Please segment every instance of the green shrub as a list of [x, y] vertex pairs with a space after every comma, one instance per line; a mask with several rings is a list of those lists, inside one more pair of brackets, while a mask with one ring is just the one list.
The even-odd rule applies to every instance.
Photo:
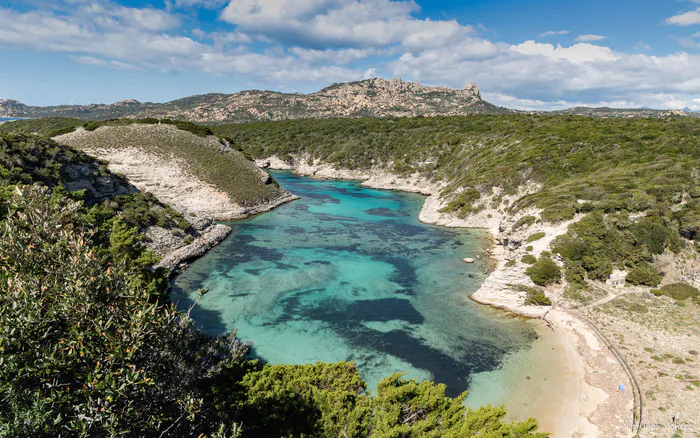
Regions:
[[534, 294], [526, 296], [525, 305], [547, 306], [552, 305], [551, 300], [541, 291]]
[[538, 285], [543, 286], [559, 282], [561, 279], [561, 270], [551, 258], [547, 257], [540, 257], [533, 265], [526, 269], [525, 273], [529, 276], [534, 283]]
[[529, 215], [528, 216], [524, 216], [519, 219], [513, 226], [514, 231], [526, 226], [529, 226], [535, 223], [537, 219], [535, 216]]
[[544, 236], [545, 238], [545, 232], [538, 232], [529, 236], [526, 240], [527, 243], [529, 243], [542, 239]]
[[639, 285], [656, 286], [660, 283], [662, 278], [654, 266], [647, 263], [640, 263], [633, 267], [629, 272], [626, 278], [627, 281], [635, 285]]
[[603, 255], [592, 255], [590, 256], [584, 256], [582, 262], [582, 266], [587, 272], [590, 279], [600, 280], [603, 281], [609, 278], [614, 269], [612, 262], [608, 258]]
[[526, 254], [521, 258], [521, 262], [531, 265], [535, 263], [537, 260], [537, 259], [534, 255], [530, 254]]
[[524, 285], [519, 284], [515, 285], [513, 284], [508, 285], [513, 289], [519, 292], [525, 292], [526, 294], [524, 304], [529, 305], [548, 306], [552, 304], [550, 299], [545, 295], [543, 291], [538, 288], [531, 287]]
[[567, 260], [565, 264], [565, 278], [568, 283], [585, 284], [586, 272], [581, 263], [576, 262]]
[[700, 291], [694, 287], [684, 283], [675, 283], [671, 284], [665, 285], [658, 289], [651, 290], [657, 296], [665, 295], [679, 301], [685, 300], [690, 298], [696, 301], [700, 298]]
[[516, 260], [509, 260], [505, 263], [505, 267], [507, 267], [507, 268], [515, 266], [517, 264]]
[[531, 251], [535, 248], [531, 245], [528, 246], [524, 249], [527, 251]]

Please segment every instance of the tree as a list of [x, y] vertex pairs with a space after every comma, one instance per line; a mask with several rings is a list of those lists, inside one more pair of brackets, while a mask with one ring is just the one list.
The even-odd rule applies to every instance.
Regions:
[[525, 272], [532, 280], [536, 285], [544, 286], [559, 282], [561, 279], [561, 270], [551, 258], [542, 256], [540, 259], [531, 266], [527, 268]]
[[190, 320], [171, 306], [151, 302], [149, 293], [132, 286], [125, 260], [107, 263], [91, 245], [89, 230], [73, 226], [78, 205], [72, 202], [50, 203], [46, 189], [28, 187], [14, 191], [0, 237], [0, 352], [0, 436], [21, 436], [149, 435], [164, 432], [185, 435], [214, 431], [222, 424], [231, 424], [226, 415], [209, 411], [202, 399], [209, 380], [240, 362], [248, 348], [233, 337], [209, 337], [193, 328]]
[[656, 286], [660, 283], [662, 278], [654, 266], [647, 263], [639, 263], [633, 267], [627, 275], [626, 280], [635, 285], [639, 285]]

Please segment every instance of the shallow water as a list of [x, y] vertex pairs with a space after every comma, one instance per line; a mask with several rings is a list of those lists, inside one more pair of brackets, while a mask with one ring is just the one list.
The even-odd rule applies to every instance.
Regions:
[[254, 355], [272, 363], [312, 363], [318, 361], [354, 360], [372, 389], [381, 378], [399, 370], [413, 377], [447, 384], [450, 396], [468, 389], [473, 374], [497, 370], [505, 357], [528, 348], [536, 336], [532, 326], [518, 319], [501, 317], [466, 298], [484, 280], [480, 263], [468, 265], [460, 259], [481, 253], [484, 242], [482, 231], [450, 229], [422, 224], [417, 219], [424, 197], [414, 194], [368, 189], [353, 181], [323, 181], [275, 171], [274, 176], [282, 186], [303, 198], [247, 220], [233, 223], [233, 234], [177, 277], [171, 297], [182, 308], [188, 308], [202, 286], [210, 289], [190, 314], [198, 326], [210, 333], [238, 331], [239, 338], [254, 340]]

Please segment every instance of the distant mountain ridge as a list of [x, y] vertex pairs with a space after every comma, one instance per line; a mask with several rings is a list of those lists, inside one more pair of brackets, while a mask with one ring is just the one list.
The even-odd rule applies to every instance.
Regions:
[[325, 118], [446, 116], [454, 115], [493, 114], [515, 112], [491, 104], [483, 100], [477, 86], [471, 83], [461, 89], [428, 86], [396, 79], [374, 78], [355, 82], [336, 83], [317, 92], [308, 94], [253, 90], [229, 94], [215, 93], [191, 96], [165, 103], [144, 103], [134, 100], [125, 100], [112, 104], [67, 105], [51, 106], [28, 106], [14, 100], [0, 100], [0, 116], [15, 117], [72, 117], [92, 120], [127, 117], [143, 118], [148, 117], [183, 119], [201, 123], [238, 123], [292, 119]]
[[[164, 103], [140, 102], [132, 99], [124, 100], [111, 104], [68, 105], [48, 106], [29, 106], [15, 100], [0, 99], [0, 117], [32, 118], [55, 117], [68, 117], [89, 120], [100, 120], [120, 118], [168, 118], [206, 124], [241, 123], [303, 119], [373, 117], [377, 118], [404, 117], [462, 116], [484, 114], [528, 113], [493, 105], [482, 98], [479, 88], [472, 81], [462, 89], [429, 86], [397, 79], [373, 78], [354, 82], [333, 84], [317, 92], [308, 94], [253, 90], [242, 91], [234, 94], [214, 93], [190, 96]], [[700, 113], [683, 110], [662, 110], [646, 108], [630, 109], [577, 107], [558, 111], [530, 111], [534, 114], [573, 115], [609, 118], [656, 117], [700, 117]]]

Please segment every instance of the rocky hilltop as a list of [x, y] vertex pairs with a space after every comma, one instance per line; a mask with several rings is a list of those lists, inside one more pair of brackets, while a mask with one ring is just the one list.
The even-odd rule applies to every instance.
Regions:
[[42, 117], [71, 117], [93, 120], [128, 117], [133, 118], [153, 117], [179, 119], [202, 123], [239, 123], [293, 119], [352, 117], [401, 117], [488, 114], [512, 112], [484, 101], [477, 86], [471, 83], [461, 89], [452, 89], [444, 87], [432, 87], [396, 79], [374, 78], [355, 82], [334, 84], [317, 92], [308, 94], [253, 90], [230, 94], [209, 94], [192, 96], [165, 103], [142, 103], [135, 100], [126, 100], [111, 104], [43, 106], [28, 106], [14, 100], [0, 100], [0, 116], [37, 118]]

